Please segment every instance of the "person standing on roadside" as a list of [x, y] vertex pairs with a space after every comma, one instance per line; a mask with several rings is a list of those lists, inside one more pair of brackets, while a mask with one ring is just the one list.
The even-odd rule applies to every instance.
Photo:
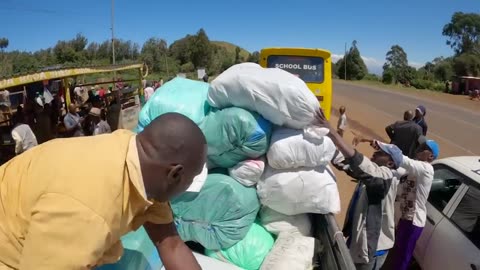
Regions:
[[415, 157], [416, 150], [418, 146], [418, 140], [422, 134], [422, 130], [420, 126], [413, 121], [414, 116], [412, 111], [406, 111], [404, 114], [404, 121], [398, 121], [386, 127], [385, 130], [391, 141], [390, 143], [396, 145], [401, 149], [403, 154], [411, 158]]
[[[403, 176], [399, 186], [399, 195], [401, 216], [397, 228], [396, 239], [395, 244], [388, 256], [386, 264], [386, 269], [401, 270], [405, 270], [408, 268], [416, 243], [422, 232], [426, 222], [426, 205], [433, 180], [434, 172], [431, 162], [437, 158], [439, 154], [439, 145], [434, 141], [421, 137], [421, 143], [416, 152], [416, 159], [411, 159], [404, 155], [400, 168], [405, 169], [405, 175]], [[360, 142], [371, 142], [372, 140], [361, 139]]]
[[147, 82], [147, 86], [144, 90], [145, 102], [147, 102], [151, 97], [154, 93], [155, 90], [154, 89], [152, 86], [151, 82]]
[[397, 169], [402, 162], [403, 154], [397, 146], [374, 141], [372, 143], [376, 150], [370, 160], [356, 150], [341, 137], [331, 126], [324, 116], [323, 112], [319, 112], [316, 118], [318, 126], [329, 129], [329, 136], [335, 144], [345, 160], [337, 159], [333, 162], [336, 167], [344, 171], [350, 176], [359, 181], [350, 202], [343, 230], [344, 235], [348, 237], [347, 244], [357, 270], [377, 270], [381, 268], [387, 256], [388, 252], [394, 245], [395, 235], [394, 206], [398, 183], [401, 176]]
[[345, 106], [341, 106], [339, 109], [340, 115], [337, 124], [337, 131], [340, 136], [343, 137], [344, 135], [345, 130], [347, 126], [347, 119], [346, 112], [346, 108]]
[[423, 136], [427, 136], [428, 126], [425, 120], [426, 113], [426, 109], [423, 105], [419, 105], [416, 109], [415, 112], [415, 116], [414, 120], [416, 124], [417, 124], [422, 128]]
[[84, 134], [82, 130], [82, 125], [83, 120], [79, 115], [77, 112], [77, 108], [75, 104], [74, 105], [73, 103], [69, 105], [69, 111], [66, 116], [65, 114], [64, 120], [64, 124], [67, 131], [68, 137], [77, 137], [84, 136]]

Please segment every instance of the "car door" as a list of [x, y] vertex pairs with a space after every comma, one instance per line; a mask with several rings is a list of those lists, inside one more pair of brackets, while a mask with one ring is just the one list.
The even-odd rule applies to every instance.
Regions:
[[435, 229], [432, 236], [425, 254], [425, 270], [434, 269], [443, 270], [441, 269], [475, 270], [480, 269], [480, 184], [467, 180], [464, 182], [465, 190], [464, 194], [461, 198], [449, 211], [445, 217]]
[[434, 247], [429, 247], [429, 243], [432, 235], [435, 229], [451, 208], [457, 198], [462, 192], [461, 184], [464, 177], [463, 175], [442, 164], [434, 164], [434, 178], [426, 207], [427, 209], [427, 221], [420, 237], [417, 241], [415, 250], [414, 251], [414, 256], [419, 265], [424, 269], [427, 248], [436, 248]]

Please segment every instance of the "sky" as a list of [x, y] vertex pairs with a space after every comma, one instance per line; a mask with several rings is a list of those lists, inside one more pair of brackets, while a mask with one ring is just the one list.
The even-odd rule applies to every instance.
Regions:
[[[185, 35], [195, 33], [201, 28], [205, 29], [210, 39], [231, 42], [251, 52], [267, 47], [303, 47], [327, 49], [332, 52], [332, 57], [335, 61], [343, 55], [346, 42], [348, 47], [354, 39], [370, 71], [374, 73], [380, 73], [387, 52], [392, 45], [398, 44], [406, 51], [410, 65], [418, 67], [438, 56], [448, 56], [453, 53], [442, 33], [443, 26], [449, 22], [454, 12], [480, 12], [480, 0], [352, 0], [348, 1], [340, 0], [331, 1], [321, 0], [245, 0], [241, 1], [227, 0], [214, 0], [194, 1], [178, 0], [172, 1], [150, 0], [135, 1], [131, 0], [115, 0], [114, 5], [115, 13], [114, 20], [115, 37], [136, 42], [141, 44], [150, 37], [164, 38], [169, 44]], [[82, 33], [91, 41], [101, 42], [111, 38], [111, 0], [0, 0], [0, 16], [2, 23], [0, 35], [9, 39], [9, 50], [33, 51], [54, 46], [58, 40], [73, 39], [77, 33]]]

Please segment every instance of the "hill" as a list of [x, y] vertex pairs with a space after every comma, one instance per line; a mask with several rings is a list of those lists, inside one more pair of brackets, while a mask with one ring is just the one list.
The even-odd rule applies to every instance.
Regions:
[[[222, 41], [212, 41], [210, 42], [218, 46], [222, 47], [226, 49], [228, 53], [234, 56], [237, 45], [228, 42]], [[250, 54], [250, 52], [240, 47], [241, 51], [240, 50], [240, 55], [243, 61], [246, 61], [248, 58]]]

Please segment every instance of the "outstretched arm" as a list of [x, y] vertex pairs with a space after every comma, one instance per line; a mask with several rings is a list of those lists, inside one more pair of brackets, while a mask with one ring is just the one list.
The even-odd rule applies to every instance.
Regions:
[[200, 266], [190, 250], [179, 236], [173, 223], [165, 224], [155, 224], [146, 222], [144, 226], [150, 238], [157, 248], [163, 264], [167, 270], [180, 270], [184, 269], [195, 270], [201, 270]]

